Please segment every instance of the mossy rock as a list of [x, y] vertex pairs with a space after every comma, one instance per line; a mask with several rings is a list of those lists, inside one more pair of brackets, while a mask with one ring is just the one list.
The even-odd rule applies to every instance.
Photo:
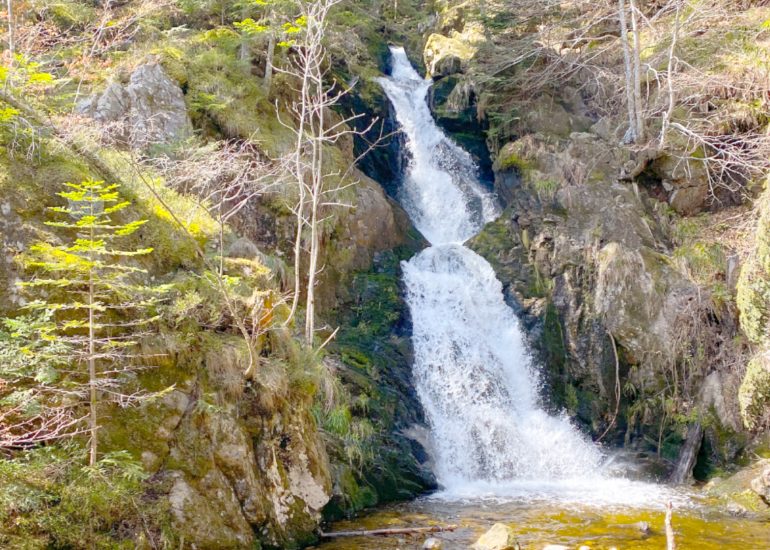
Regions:
[[523, 173], [530, 169], [534, 168], [534, 160], [522, 156], [522, 146], [521, 142], [516, 141], [505, 144], [497, 154], [495, 159], [494, 166], [495, 171], [517, 170], [519, 173]]
[[755, 243], [753, 252], [742, 267], [738, 283], [736, 300], [740, 313], [741, 328], [751, 341], [758, 344], [765, 344], [768, 340], [768, 321], [770, 317], [770, 189], [763, 193], [758, 202], [759, 221], [756, 231]]
[[716, 498], [728, 505], [737, 505], [748, 513], [755, 514], [766, 519], [770, 519], [770, 506], [762, 500], [758, 494], [751, 489], [751, 482], [758, 477], [770, 464], [770, 460], [765, 459], [756, 462], [742, 469], [725, 479], [715, 478], [708, 483], [705, 488], [706, 494]]
[[739, 391], [739, 402], [742, 418], [745, 426], [750, 429], [755, 429], [770, 424], [770, 361], [766, 353], [761, 353], [750, 360]]
[[468, 63], [476, 53], [476, 47], [456, 38], [452, 38], [433, 33], [429, 36], [424, 49], [423, 56], [430, 76], [437, 79], [464, 71]]

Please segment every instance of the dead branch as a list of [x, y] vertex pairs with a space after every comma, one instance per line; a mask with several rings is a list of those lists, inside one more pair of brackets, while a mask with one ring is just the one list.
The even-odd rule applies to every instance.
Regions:
[[392, 528], [368, 530], [360, 530], [329, 532], [321, 532], [321, 538], [328, 538], [365, 536], [386, 536], [402, 534], [432, 533], [449, 531], [453, 531], [457, 529], [457, 525], [440, 526], [420, 527], [412, 527]]
[[674, 532], [672, 524], [672, 503], [669, 501], [666, 506], [665, 521], [664, 519], [666, 538], [667, 550], [676, 550], [676, 546]]

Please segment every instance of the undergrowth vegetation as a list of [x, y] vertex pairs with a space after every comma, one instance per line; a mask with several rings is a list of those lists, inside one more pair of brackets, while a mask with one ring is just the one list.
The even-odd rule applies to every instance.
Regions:
[[[182, 478], [189, 494], [223, 492], [208, 485], [213, 477], [236, 476], [218, 455], [219, 426], [228, 425], [231, 437], [248, 434], [242, 447], [272, 469], [255, 512], [243, 501], [260, 536], [278, 546], [312, 540], [320, 505], [311, 512], [298, 498], [284, 520], [269, 491], [291, 486], [299, 470], [331, 494], [328, 452], [335, 473], [333, 516], [420, 491], [423, 481], [398, 479], [415, 466], [403, 440], [393, 441], [398, 395], [390, 392], [383, 370], [390, 364], [373, 350], [400, 320], [392, 317], [361, 320], [343, 341], [320, 350], [337, 327], [319, 329], [320, 341], [298, 342], [293, 309], [288, 306], [297, 266], [290, 266], [298, 190], [286, 180], [285, 156], [297, 146], [298, 79], [287, 72], [298, 59], [296, 45], [308, 23], [296, 14], [302, 2], [237, 2], [229, 0], [132, 0], [125, 2], [14, 0], [8, 48], [0, 56], [0, 184], [3, 241], [8, 247], [8, 261], [0, 261], [0, 314], [6, 317], [0, 330], [0, 358], [8, 362], [0, 377], [0, 409], [8, 411], [12, 369], [31, 387], [68, 379], [75, 363], [65, 361], [58, 342], [34, 341], [35, 322], [23, 309], [30, 299], [14, 284], [28, 277], [20, 260], [31, 242], [65, 242], [44, 221], [54, 193], [62, 183], [95, 180], [117, 185], [128, 202], [127, 218], [147, 220], [124, 238], [126, 248], [152, 247], [153, 253], [133, 258], [144, 282], [168, 289], [161, 303], [152, 303], [152, 327], [137, 338], [138, 349], [116, 368], [136, 392], [154, 396], [133, 409], [121, 402], [102, 409], [99, 421], [100, 450], [92, 467], [83, 465], [88, 439], [76, 422], [67, 441], [3, 446], [0, 471], [0, 546], [76, 548], [178, 547], [181, 511], [170, 509], [169, 493]], [[414, 1], [391, 4], [343, 0], [330, 15], [321, 73], [325, 84], [353, 90], [355, 104], [382, 100], [382, 93], [372, 79], [385, 67], [389, 37], [416, 46], [421, 38], [410, 30], [424, 16]], [[126, 95], [139, 67], [157, 64], [181, 92], [190, 131], [181, 140], [134, 146], [131, 109], [113, 121], [93, 116], [105, 89]], [[334, 254], [334, 241], [358, 196], [351, 167], [355, 159], [352, 134], [324, 142], [321, 169], [336, 191], [319, 215], [320, 241]], [[382, 282], [385, 308], [401, 307], [393, 274]], [[346, 128], [350, 105], [329, 105], [327, 123]], [[127, 316], [110, 315], [110, 332], [129, 321]], [[353, 381], [347, 374], [358, 361], [365, 365]], [[362, 317], [380, 315], [363, 307]]]

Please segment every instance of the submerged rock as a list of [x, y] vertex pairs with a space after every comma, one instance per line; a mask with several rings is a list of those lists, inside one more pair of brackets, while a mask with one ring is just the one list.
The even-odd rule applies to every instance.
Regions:
[[438, 539], [434, 537], [429, 537], [431, 538], [426, 539], [422, 546], [423, 550], [440, 550], [443, 546], [442, 542]]
[[497, 523], [488, 531], [478, 539], [476, 543], [471, 547], [475, 550], [515, 550], [519, 546], [515, 535], [515, 531], [509, 526], [502, 523]]

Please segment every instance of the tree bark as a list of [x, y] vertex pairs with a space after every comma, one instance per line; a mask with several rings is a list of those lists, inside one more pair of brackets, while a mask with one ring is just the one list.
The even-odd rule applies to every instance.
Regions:
[[270, 91], [273, 71], [273, 62], [275, 50], [275, 44], [276, 42], [274, 33], [271, 30], [269, 35], [265, 71], [263, 85], [266, 92], [269, 96]]
[[675, 96], [673, 84], [674, 60], [674, 55], [679, 33], [680, 23], [680, 16], [682, 1], [678, 0], [676, 6], [676, 12], [671, 44], [669, 51], [667, 69], [667, 85], [669, 100], [669, 105], [662, 122], [662, 126], [659, 141], [659, 148], [662, 149], [665, 144], [666, 136], [675, 105]]
[[623, 48], [625, 72], [625, 86], [629, 124], [628, 138], [631, 143], [637, 140], [636, 112], [631, 57], [628, 38], [628, 29], [626, 17], [625, 0], [619, 0], [619, 4], [618, 13], [621, 31], [621, 40]]
[[[95, 356], [95, 340], [94, 297], [93, 267], [89, 268], [89, 304], [88, 323], [89, 337], [88, 341], [89, 353], [88, 359], [89, 369], [89, 394], [90, 416], [89, 420], [90, 434], [90, 441], [89, 466], [95, 466], [97, 459], [98, 436], [97, 401], [97, 386]], [[94, 238], [94, 230], [91, 226], [90, 233], [90, 241], [93, 242]], [[93, 215], [94, 202], [90, 202], [91, 215]], [[90, 253], [90, 260], [93, 264], [93, 252]]]
[[6, 3], [7, 7], [8, 27], [8, 47], [11, 59], [9, 63], [13, 64], [14, 48], [14, 37], [13, 14], [13, 5], [12, 7], [13, 0], [7, 0]]
[[630, 0], [632, 30], [634, 34], [633, 62], [634, 64], [634, 97], [637, 133], [637, 141], [643, 141], [645, 132], [642, 105], [641, 86], [641, 41], [638, 23], [636, 0]]
[[312, 184], [311, 190], [311, 215], [310, 224], [311, 234], [309, 256], [306, 315], [305, 332], [305, 338], [308, 345], [312, 345], [315, 331], [315, 287], [318, 270], [318, 260], [320, 252], [319, 223], [318, 214], [324, 191], [323, 154], [323, 140], [325, 133], [324, 108], [325, 92], [319, 66], [313, 80], [316, 88], [313, 95], [317, 104], [313, 108], [317, 121], [313, 128]]

